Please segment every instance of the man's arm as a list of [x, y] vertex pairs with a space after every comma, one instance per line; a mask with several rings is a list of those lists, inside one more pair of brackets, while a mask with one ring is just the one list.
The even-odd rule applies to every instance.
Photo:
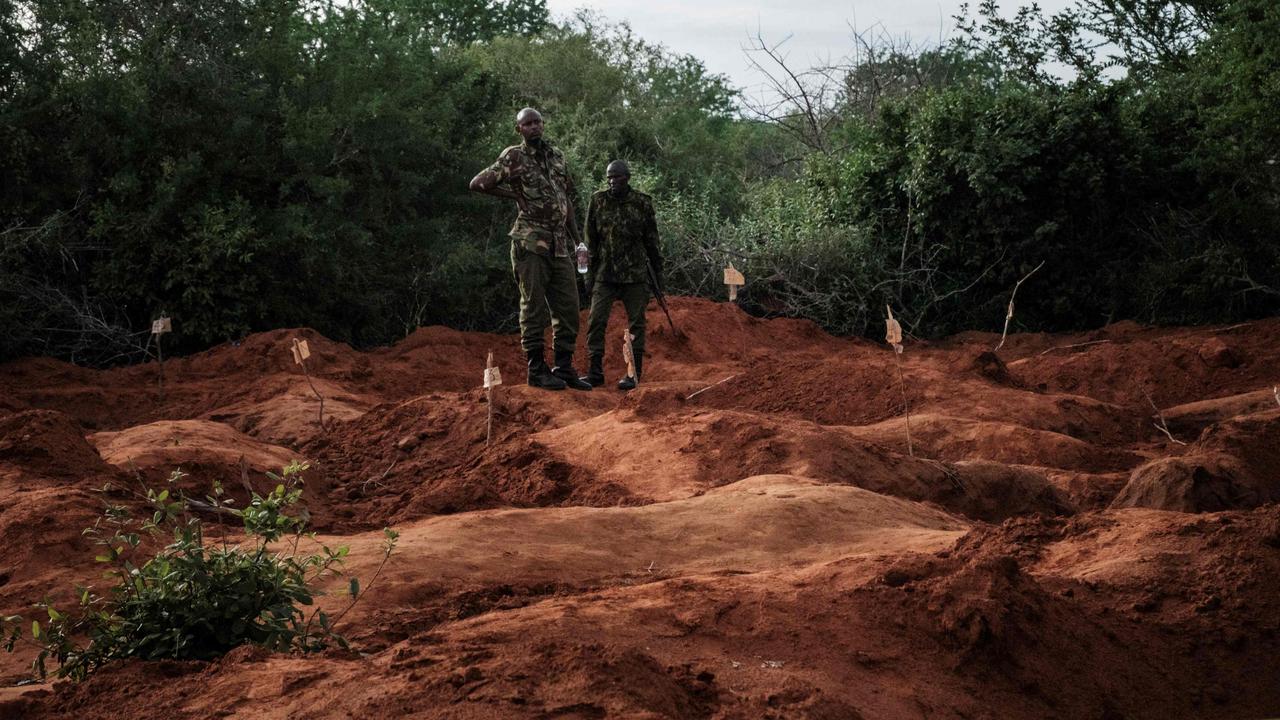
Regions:
[[498, 161], [473, 177], [469, 184], [469, 190], [500, 198], [514, 200], [519, 206], [522, 211], [526, 210], [525, 202], [523, 196], [510, 187], [512, 182], [518, 182], [524, 171], [523, 165], [517, 162], [512, 158], [505, 154]]
[[584, 231], [584, 241], [587, 246], [590, 257], [589, 268], [585, 282], [588, 289], [593, 287], [598, 268], [599, 256], [600, 234], [596, 224], [597, 216], [594, 195], [589, 201], [587, 206]]
[[593, 259], [598, 256], [600, 240], [600, 234], [597, 225], [597, 214], [594, 196], [588, 203], [586, 214], [584, 233], [584, 240]]
[[576, 218], [576, 210], [574, 206], [574, 202], [570, 199], [569, 204], [569, 214], [567, 220], [567, 226], [575, 243], [584, 241], [583, 235], [578, 225]]
[[576, 186], [571, 176], [566, 173], [565, 191], [568, 203], [568, 208], [567, 227], [575, 243], [584, 241], [583, 235], [579, 227], [576, 217]]
[[651, 201], [648, 204], [645, 221], [644, 242], [646, 253], [660, 281], [663, 268], [663, 259], [661, 253], [660, 239], [657, 226], [655, 210]]

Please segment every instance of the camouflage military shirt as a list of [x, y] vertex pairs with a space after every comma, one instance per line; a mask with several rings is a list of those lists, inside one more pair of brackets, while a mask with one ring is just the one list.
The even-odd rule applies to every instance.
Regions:
[[544, 141], [542, 149], [536, 149], [527, 142], [506, 148], [487, 170], [494, 174], [500, 186], [505, 186], [520, 196], [518, 215], [509, 235], [528, 251], [562, 257], [568, 254], [569, 248], [567, 223], [572, 209], [572, 200], [575, 196], [574, 186], [562, 153]]
[[597, 280], [612, 283], [632, 283], [647, 282], [646, 258], [653, 258], [656, 270], [661, 271], [659, 240], [652, 197], [631, 188], [623, 198], [614, 197], [607, 189], [593, 194], [588, 207], [585, 231], [594, 275]]

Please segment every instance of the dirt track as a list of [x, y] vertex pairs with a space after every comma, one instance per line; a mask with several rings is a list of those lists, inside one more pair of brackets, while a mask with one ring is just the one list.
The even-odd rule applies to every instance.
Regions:
[[[361, 354], [307, 330], [278, 330], [165, 364], [166, 395], [159, 398], [154, 364], [97, 372], [41, 358], [0, 365], [0, 612], [26, 612], [32, 602], [96, 578], [93, 554], [79, 533], [101, 506], [94, 490], [137, 474], [156, 483], [181, 466], [192, 489], [217, 480], [238, 490], [243, 463], [254, 478], [294, 458], [308, 459], [308, 505], [323, 542], [351, 545], [351, 573], [369, 576], [384, 525], [398, 527], [403, 539], [383, 578], [344, 623], [358, 651], [301, 658], [243, 648], [214, 663], [122, 663], [85, 683], [16, 687], [30, 655], [0, 655], [0, 718], [346, 718], [1238, 718], [1280, 716], [1280, 411], [1280, 319], [1227, 328], [1148, 329], [1126, 322], [1083, 335], [1013, 335], [997, 356], [995, 334], [969, 333], [936, 343], [909, 343], [902, 361], [911, 418], [905, 417], [891, 350], [870, 342], [832, 338], [807, 322], [752, 319], [732, 306], [677, 297], [672, 314], [688, 335], [675, 338], [652, 307], [645, 383], [633, 394], [530, 391], [515, 338], [425, 328], [392, 347]], [[486, 449], [481, 367], [491, 348], [508, 382], [497, 391], [495, 445]], [[309, 339], [312, 369], [332, 426], [320, 431], [316, 400], [287, 347], [294, 336]], [[615, 348], [605, 362], [611, 383], [622, 368]]]

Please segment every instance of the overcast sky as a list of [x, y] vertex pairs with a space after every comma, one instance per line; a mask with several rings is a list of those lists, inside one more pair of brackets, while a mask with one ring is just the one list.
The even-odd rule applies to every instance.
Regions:
[[[704, 61], [710, 71], [727, 75], [735, 85], [752, 94], [760, 90], [762, 79], [752, 72], [742, 49], [759, 30], [767, 42], [775, 43], [791, 36], [782, 47], [798, 67], [808, 67], [845, 56], [850, 50], [851, 24], [862, 30], [878, 25], [896, 38], [908, 37], [913, 43], [936, 43], [939, 37], [951, 37], [962, 0], [547, 0], [548, 7], [554, 17], [565, 17], [579, 8], [588, 7], [613, 22], [627, 21], [642, 38], [663, 44], [677, 53], [694, 55]], [[1039, 4], [1048, 14], [1072, 4], [1071, 0], [1040, 0]], [[1006, 0], [1000, 5], [1009, 11], [1030, 1]]]

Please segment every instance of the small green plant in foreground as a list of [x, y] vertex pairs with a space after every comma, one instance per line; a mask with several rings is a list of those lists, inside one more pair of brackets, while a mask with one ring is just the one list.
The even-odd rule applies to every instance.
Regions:
[[[152, 513], [139, 519], [125, 506], [108, 503], [102, 516], [85, 532], [101, 548], [96, 560], [108, 566], [105, 576], [116, 583], [103, 596], [86, 587], [77, 587], [78, 609], [64, 613], [45, 601], [36, 605], [48, 619], [29, 621], [20, 616], [3, 617], [5, 648], [11, 652], [19, 642], [39, 648], [33, 669], [43, 680], [47, 675], [46, 661], [52, 658], [58, 665], [55, 676], [80, 680], [113, 659], [210, 659], [248, 642], [277, 651], [311, 652], [334, 646], [347, 647], [347, 640], [334, 629], [362, 594], [358, 579], [352, 576], [346, 587], [351, 602], [333, 617], [313, 605], [319, 581], [339, 574], [349, 548], [321, 546], [320, 553], [297, 553], [303, 538], [315, 543], [315, 535], [306, 531], [306, 513], [289, 514], [303, 495], [301, 474], [309, 466], [294, 461], [279, 474], [266, 473], [277, 484], [265, 497], [253, 492], [248, 506], [237, 510], [218, 483], [203, 502], [181, 493], [145, 488], [138, 493]], [[241, 519], [246, 536], [240, 543], [206, 539], [199, 513], [232, 516]], [[144, 562], [137, 562], [143, 535], [159, 537], [171, 532], [173, 541]], [[396, 545], [399, 533], [387, 528], [381, 561], [369, 584], [377, 579]], [[170, 484], [184, 476], [174, 471]]]

